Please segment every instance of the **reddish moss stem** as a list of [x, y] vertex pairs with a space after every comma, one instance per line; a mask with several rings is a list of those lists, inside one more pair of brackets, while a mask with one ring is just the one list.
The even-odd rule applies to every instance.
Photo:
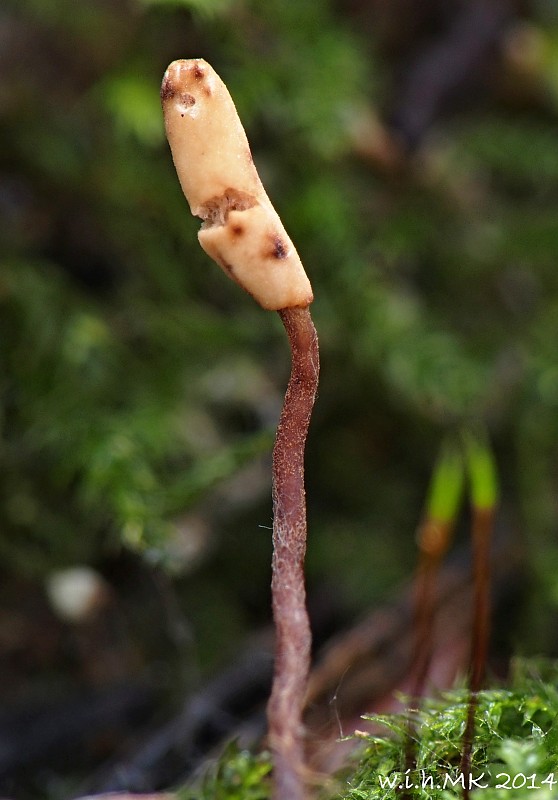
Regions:
[[451, 539], [453, 525], [453, 521], [444, 521], [427, 518], [419, 530], [419, 563], [415, 581], [414, 616], [414, 633], [412, 665], [414, 672], [411, 695], [416, 701], [423, 696], [432, 655], [437, 582], [441, 565]]
[[272, 691], [268, 706], [269, 740], [274, 759], [274, 800], [301, 800], [305, 797], [304, 778], [304, 749], [302, 715], [310, 663], [311, 634], [306, 605], [304, 574], [304, 561], [306, 549], [306, 510], [304, 480], [304, 449], [318, 383], [319, 365], [318, 340], [309, 309], [292, 308], [278, 311], [288, 335], [292, 353], [292, 368], [278, 427], [273, 455], [273, 507], [274, 511], [272, 577], [272, 603], [276, 634], [275, 670]]
[[[418, 568], [415, 579], [414, 614], [414, 637], [412, 645], [411, 667], [413, 671], [410, 694], [414, 705], [409, 711], [406, 742], [405, 769], [413, 771], [416, 767], [416, 743], [418, 739], [418, 719], [432, 657], [437, 585], [440, 567], [451, 537], [453, 523], [427, 518], [419, 529], [418, 542], [420, 551]], [[405, 792], [401, 797], [411, 797], [413, 793]]]
[[475, 508], [473, 512], [473, 558], [474, 602], [469, 681], [469, 697], [466, 724], [463, 740], [463, 752], [461, 762], [461, 770], [465, 781], [463, 795], [464, 800], [470, 797], [468, 782], [471, 773], [473, 744], [478, 693], [482, 687], [485, 673], [490, 632], [491, 605], [490, 600], [490, 550], [494, 521], [494, 508]]

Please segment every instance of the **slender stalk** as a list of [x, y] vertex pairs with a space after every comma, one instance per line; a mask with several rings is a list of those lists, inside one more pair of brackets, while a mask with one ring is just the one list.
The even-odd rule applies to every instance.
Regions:
[[451, 537], [453, 521], [438, 521], [428, 518], [421, 528], [419, 546], [420, 550], [419, 563], [415, 580], [414, 638], [412, 663], [414, 671], [411, 692], [413, 699], [418, 702], [423, 695], [430, 665], [432, 654], [436, 597], [436, 588], [440, 567]]
[[455, 446], [452, 438], [448, 438], [444, 443], [432, 476], [424, 521], [418, 530], [417, 541], [419, 552], [419, 564], [416, 577], [415, 604], [415, 639], [413, 645], [413, 659], [414, 677], [411, 692], [416, 701], [423, 695], [432, 653], [436, 584], [441, 563], [450, 545], [463, 494], [464, 475], [462, 454]]
[[488, 441], [481, 437], [469, 435], [464, 439], [471, 490], [472, 513], [473, 567], [473, 617], [469, 671], [469, 699], [461, 764], [461, 771], [464, 777], [463, 800], [468, 800], [470, 792], [468, 783], [471, 771], [476, 711], [478, 700], [478, 693], [482, 686], [485, 673], [491, 622], [490, 583], [490, 550], [498, 499], [497, 472]]
[[[414, 614], [414, 636], [411, 661], [414, 672], [412, 677], [410, 693], [413, 705], [409, 712], [407, 731], [407, 740], [405, 756], [405, 770], [412, 770], [416, 768], [416, 743], [418, 739], [418, 720], [432, 656], [433, 645], [437, 582], [441, 565], [451, 539], [455, 519], [438, 520], [427, 517], [419, 531], [418, 542], [420, 551], [418, 568], [415, 579]], [[411, 793], [405, 792], [402, 797], [412, 797]]]
[[310, 664], [311, 634], [306, 605], [304, 574], [307, 529], [304, 478], [304, 449], [318, 383], [319, 367], [318, 339], [308, 308], [291, 308], [278, 311], [286, 330], [292, 353], [292, 369], [278, 426], [273, 454], [273, 510], [272, 606], [276, 632], [276, 647], [274, 681], [268, 706], [269, 740], [274, 759], [274, 800], [302, 800], [306, 796], [304, 784], [304, 738], [302, 715]]
[[485, 509], [481, 508], [475, 510], [473, 535], [474, 547], [474, 568], [475, 578], [472, 656], [470, 687], [473, 692], [478, 692], [482, 687], [486, 666], [490, 628], [490, 548], [494, 523], [494, 509]]
[[[412, 647], [412, 670], [411, 694], [413, 705], [409, 712], [405, 768], [412, 771], [416, 766], [416, 744], [418, 737], [418, 722], [424, 691], [432, 657], [435, 615], [435, 602], [438, 578], [441, 564], [450, 544], [461, 501], [464, 475], [462, 457], [451, 439], [447, 439], [444, 443], [430, 483], [425, 517], [417, 533], [417, 542], [419, 550], [419, 561], [415, 582], [414, 607], [414, 639]], [[402, 796], [411, 797], [408, 791]]]
[[466, 724], [463, 740], [463, 751], [461, 763], [461, 769], [465, 782], [463, 796], [464, 800], [470, 796], [468, 782], [472, 766], [472, 754], [478, 693], [482, 687], [486, 666], [490, 629], [490, 548], [494, 523], [494, 508], [473, 508], [473, 553], [474, 603], [469, 680], [469, 697]]

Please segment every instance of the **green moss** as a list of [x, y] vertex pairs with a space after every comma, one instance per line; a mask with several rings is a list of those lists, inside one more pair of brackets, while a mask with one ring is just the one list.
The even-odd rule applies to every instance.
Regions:
[[[477, 785], [484, 785], [478, 795], [489, 800], [504, 798], [534, 798], [544, 800], [555, 796], [555, 788], [558, 784], [558, 751], [556, 747], [558, 726], [558, 664], [549, 662], [516, 662], [509, 688], [482, 690], [477, 698], [475, 737], [473, 742], [472, 773]], [[361, 733], [367, 744], [355, 772], [348, 780], [348, 790], [341, 795], [346, 800], [376, 800], [400, 797], [399, 786], [407, 780], [415, 786], [412, 797], [442, 800], [462, 797], [462, 776], [460, 765], [469, 695], [465, 690], [454, 690], [434, 699], [427, 699], [412, 718], [413, 736], [411, 749], [409, 745], [409, 714], [405, 713], [389, 716], [364, 716], [379, 731], [373, 735]], [[406, 774], [408, 752], [413, 754], [415, 763]]]
[[[473, 788], [478, 787], [478, 796], [490, 800], [529, 800], [549, 800], [556, 796], [558, 776], [558, 663], [549, 661], [517, 661], [513, 665], [513, 674], [507, 687], [481, 691], [477, 698], [476, 723], [472, 762]], [[407, 767], [409, 751], [409, 712], [390, 715], [365, 715], [363, 719], [377, 730], [374, 734], [360, 733], [358, 737], [364, 740], [364, 747], [333, 781], [316, 790], [323, 800], [393, 800], [401, 797], [401, 787], [406, 780], [414, 786], [410, 796], [419, 800], [458, 800], [463, 796], [460, 763], [469, 696], [465, 689], [457, 689], [435, 698], [427, 698], [412, 718], [414, 729], [412, 753], [417, 763], [411, 768]], [[233, 741], [193, 785], [178, 792], [179, 800], [269, 800], [271, 766], [268, 753], [254, 754], [240, 748]]]
[[214, 764], [207, 768], [202, 778], [193, 787], [181, 789], [177, 793], [178, 800], [269, 800], [271, 794], [270, 777], [271, 767], [269, 754], [265, 753], [255, 755], [238, 747], [233, 741]]

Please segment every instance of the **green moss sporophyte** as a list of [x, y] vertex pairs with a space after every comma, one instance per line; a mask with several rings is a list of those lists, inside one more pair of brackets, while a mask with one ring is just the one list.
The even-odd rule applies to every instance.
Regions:
[[308, 308], [313, 299], [312, 289], [300, 259], [264, 189], [252, 159], [248, 141], [228, 89], [210, 65], [202, 59], [176, 60], [165, 71], [161, 92], [166, 131], [178, 177], [193, 214], [204, 220], [198, 235], [201, 246], [233, 280], [243, 287], [265, 309], [278, 311], [288, 335], [292, 354], [291, 373], [277, 430], [273, 456], [273, 530], [272, 601], [276, 635], [275, 674], [268, 708], [269, 742], [274, 758], [274, 800], [302, 800], [306, 798], [302, 714], [310, 662], [311, 635], [306, 606], [304, 567], [307, 528], [304, 480], [304, 449], [318, 382], [319, 364], [318, 338]]

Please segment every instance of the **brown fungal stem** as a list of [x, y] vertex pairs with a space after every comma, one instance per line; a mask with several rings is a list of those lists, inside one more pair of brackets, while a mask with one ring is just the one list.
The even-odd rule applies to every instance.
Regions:
[[179, 180], [193, 214], [205, 220], [197, 236], [203, 249], [266, 310], [278, 310], [289, 338], [292, 352], [292, 367], [276, 437], [273, 459], [274, 549], [272, 568], [272, 597], [276, 634], [276, 661], [274, 682], [268, 709], [270, 743], [275, 759], [275, 800], [302, 800], [304, 796], [304, 756], [302, 714], [310, 662], [311, 633], [305, 604], [304, 561], [306, 546], [306, 516], [304, 482], [304, 448], [317, 387], [319, 366], [317, 337], [308, 308], [313, 299], [312, 288], [299, 257], [265, 191], [252, 160], [248, 141], [228, 89], [212, 67], [202, 59], [179, 60], [171, 62], [163, 79], [161, 93], [166, 130]]
[[275, 672], [271, 696], [268, 705], [269, 740], [274, 759], [274, 800], [302, 800], [306, 796], [304, 785], [304, 741], [302, 713], [310, 664], [311, 634], [306, 605], [304, 574], [307, 529], [304, 478], [304, 449], [318, 384], [319, 366], [318, 338], [308, 308], [289, 308], [278, 311], [288, 336], [292, 353], [291, 373], [277, 430], [273, 456], [273, 511], [272, 605], [276, 632]]

